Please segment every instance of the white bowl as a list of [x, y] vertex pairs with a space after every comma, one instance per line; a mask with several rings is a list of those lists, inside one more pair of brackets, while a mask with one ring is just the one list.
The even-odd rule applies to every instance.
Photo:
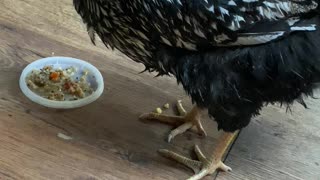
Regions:
[[[50, 57], [46, 58], [40, 59], [33, 62], [26, 67], [21, 74], [19, 84], [20, 84], [20, 88], [25, 95], [32, 101], [38, 104], [42, 105], [46, 107], [60, 109], [67, 109], [80, 107], [84, 106], [93, 102], [99, 98], [103, 92], [104, 88], [104, 83], [103, 78], [101, 74], [97, 68], [87, 62], [78, 59], [67, 57]], [[40, 69], [48, 65], [52, 66], [55, 68], [66, 68], [72, 66], [76, 68], [78, 73], [80, 73], [84, 70], [89, 70], [88, 81], [92, 87], [94, 91], [92, 94], [82, 99], [71, 101], [56, 101], [47, 99], [42, 97], [31, 91], [27, 85], [26, 80], [27, 75], [34, 69]]]

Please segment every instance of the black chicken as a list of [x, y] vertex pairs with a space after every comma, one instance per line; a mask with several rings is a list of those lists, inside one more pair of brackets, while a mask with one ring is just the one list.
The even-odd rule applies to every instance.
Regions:
[[[224, 131], [217, 147], [210, 158], [205, 158], [198, 147], [194, 148], [200, 161], [193, 161], [166, 150], [161, 150], [162, 153], [194, 169], [200, 168], [199, 172], [190, 179], [199, 179], [213, 172], [217, 169], [232, 170], [221, 162], [222, 156], [238, 130], [247, 126], [253, 116], [257, 115], [264, 104], [279, 102], [290, 106], [295, 100], [306, 106], [302, 98], [311, 96], [314, 89], [318, 87], [320, 78], [320, 32], [317, 28], [320, 24], [320, 0], [73, 0], [75, 8], [87, 26], [89, 35], [94, 44], [96, 33], [107, 47], [116, 48], [136, 62], [143, 63], [149, 72], [156, 71], [161, 75], [174, 75], [183, 86], [185, 91], [189, 94], [196, 106], [182, 117], [174, 116], [167, 116], [151, 113], [142, 115], [141, 119], [157, 119], [163, 122], [185, 121], [182, 125], [170, 133], [169, 140], [193, 126], [197, 127], [200, 133], [205, 134], [200, 122], [200, 110], [207, 109], [209, 114], [218, 124], [218, 128]], [[183, 114], [182, 104], [177, 104]]]

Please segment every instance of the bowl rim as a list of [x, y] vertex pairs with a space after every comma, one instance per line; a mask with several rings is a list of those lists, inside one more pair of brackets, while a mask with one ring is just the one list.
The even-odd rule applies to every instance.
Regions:
[[[93, 102], [99, 98], [102, 94], [104, 89], [104, 81], [102, 76], [99, 70], [94, 66], [88, 62], [85, 61], [80, 59], [70, 57], [60, 56], [53, 56], [51, 57], [47, 57], [36, 60], [27, 65], [23, 70], [20, 76], [19, 83], [20, 88], [23, 93], [27, 98], [36, 103], [46, 107], [60, 109], [68, 109], [80, 107], [87, 105]], [[30, 72], [34, 69], [36, 69], [32, 66], [43, 63], [51, 63], [55, 61], [55, 60], [63, 62], [64, 60], [71, 61], [75, 61], [82, 65], [82, 67], [86, 67], [91, 70], [93, 70], [92, 72], [97, 82], [97, 89], [90, 95], [82, 99], [80, 99], [72, 101], [60, 101], [50, 100], [43, 97], [42, 97], [34, 92], [28, 87], [25, 79]]]

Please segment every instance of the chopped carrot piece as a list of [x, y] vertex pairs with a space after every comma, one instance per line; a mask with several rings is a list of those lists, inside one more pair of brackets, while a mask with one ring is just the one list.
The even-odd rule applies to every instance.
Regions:
[[50, 73], [50, 80], [54, 81], [58, 81], [60, 76], [60, 73], [58, 72], [54, 72]]

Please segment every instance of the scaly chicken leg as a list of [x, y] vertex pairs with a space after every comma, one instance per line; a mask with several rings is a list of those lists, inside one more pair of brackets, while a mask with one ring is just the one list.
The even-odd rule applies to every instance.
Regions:
[[229, 146], [237, 135], [238, 131], [233, 133], [223, 132], [223, 133], [219, 138], [217, 146], [214, 150], [212, 154], [209, 158], [205, 157], [197, 145], [195, 147], [195, 152], [197, 156], [198, 160], [198, 161], [188, 158], [171, 151], [164, 149], [159, 150], [159, 153], [168, 158], [170, 158], [178, 162], [183, 164], [192, 169], [195, 173], [195, 175], [194, 175], [187, 180], [198, 180], [208, 175], [210, 175], [214, 173], [217, 169], [219, 169], [223, 171], [231, 171], [232, 169], [224, 164], [221, 160], [222, 158]]
[[201, 118], [201, 109], [196, 106], [194, 106], [192, 110], [190, 112], [186, 113], [185, 109], [184, 109], [180, 100], [177, 103], [177, 108], [180, 115], [181, 116], [171, 116], [163, 115], [156, 113], [150, 113], [142, 114], [139, 118], [142, 120], [157, 120], [161, 122], [177, 125], [178, 123], [178, 127], [176, 129], [172, 130], [168, 136], [168, 142], [169, 142], [176, 136], [183, 133], [189, 129], [195, 130], [194, 129], [195, 126], [196, 130], [200, 135], [205, 136], [207, 135], [202, 125], [200, 120]]

